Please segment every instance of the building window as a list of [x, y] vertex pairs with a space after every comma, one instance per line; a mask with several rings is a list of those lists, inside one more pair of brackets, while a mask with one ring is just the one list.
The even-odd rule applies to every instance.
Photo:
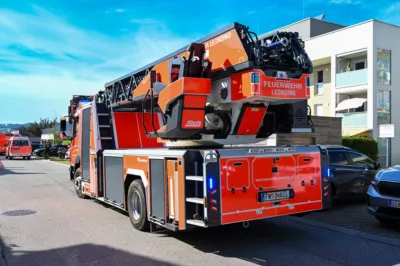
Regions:
[[[379, 131], [379, 125], [384, 124], [390, 124], [391, 122], [391, 91], [385, 90], [378, 90], [377, 93], [377, 101], [376, 105], [377, 121], [377, 127], [376, 127]], [[391, 151], [391, 141], [389, 141], [389, 146], [387, 146], [387, 144], [386, 139], [384, 139], [378, 138], [378, 155], [379, 161], [382, 165], [386, 165], [386, 158], [387, 150]]]
[[362, 61], [355, 61], [354, 64], [354, 70], [361, 70], [366, 68], [366, 64], [365, 60], [360, 60]]
[[323, 95], [323, 70], [318, 70], [320, 71], [317, 71], [316, 85], [315, 88], [316, 88], [315, 91], [315, 95]]
[[387, 50], [378, 48], [377, 57], [377, 83], [379, 84], [383, 84], [390, 85], [391, 83], [391, 50]]
[[321, 104], [316, 104], [315, 107], [315, 115], [318, 116], [323, 116], [323, 105]]

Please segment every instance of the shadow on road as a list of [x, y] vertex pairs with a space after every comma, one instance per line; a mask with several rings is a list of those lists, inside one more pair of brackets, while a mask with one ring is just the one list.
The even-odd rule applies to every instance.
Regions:
[[[169, 266], [173, 266], [176, 264], [173, 264], [137, 255], [131, 253], [116, 249], [107, 246], [90, 244], [83, 244], [54, 249], [38, 251], [26, 251], [16, 246], [12, 247], [5, 246], [0, 237], [0, 244], [3, 249], [7, 266], [56, 266], [84, 265], [109, 266], [113, 265], [126, 266], [139, 265]], [[3, 259], [0, 255], [0, 260]], [[0, 265], [2, 265], [1, 260]]]
[[281, 246], [285, 243], [291, 243], [295, 242], [299, 239], [307, 238], [307, 232], [295, 228], [283, 227], [278, 224], [284, 221], [282, 218], [273, 218], [274, 222], [258, 221], [254, 221], [250, 223], [250, 227], [246, 229], [240, 224], [225, 225], [221, 227], [207, 228], [208, 229], [198, 228], [184, 232], [168, 232], [159, 235], [162, 237], [173, 237], [180, 241], [184, 242], [205, 253], [210, 253], [229, 258], [235, 258], [258, 265], [269, 265], [269, 263], [278, 263], [280, 260], [283, 264], [288, 259], [286, 254], [275, 254], [277, 246]]
[[5, 175], [34, 175], [45, 174], [42, 172], [26, 172], [18, 171], [14, 171], [12, 167], [5, 167], [7, 168], [0, 169], [0, 176]]

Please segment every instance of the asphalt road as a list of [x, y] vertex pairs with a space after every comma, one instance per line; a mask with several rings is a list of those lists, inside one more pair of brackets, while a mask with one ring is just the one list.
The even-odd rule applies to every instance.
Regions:
[[[326, 265], [395, 265], [400, 263], [400, 247], [307, 225], [278, 219], [254, 223], [247, 229], [235, 225], [211, 229], [177, 233], [162, 233], [152, 234], [135, 231], [131, 226], [127, 216], [92, 200], [84, 200], [77, 198], [68, 177], [67, 166], [60, 165], [42, 160], [18, 160], [6, 161], [2, 160], [6, 168], [0, 170], [0, 213], [18, 210], [33, 210], [37, 213], [23, 216], [12, 216], [0, 215], [0, 235], [2, 239], [2, 251], [8, 266], [21, 265], [59, 266], [68, 265], [209, 265]], [[0, 266], [3, 261], [0, 255]]]

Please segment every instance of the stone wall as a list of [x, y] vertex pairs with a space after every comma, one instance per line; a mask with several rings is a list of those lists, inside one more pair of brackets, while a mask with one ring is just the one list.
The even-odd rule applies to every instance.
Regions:
[[230, 145], [233, 146], [269, 146], [292, 145], [311, 145], [315, 144], [328, 145], [342, 145], [342, 118], [332, 117], [312, 116], [312, 120], [314, 125], [314, 132], [310, 133], [301, 133], [281, 134], [277, 134], [271, 135], [269, 139], [264, 141], [248, 145]]

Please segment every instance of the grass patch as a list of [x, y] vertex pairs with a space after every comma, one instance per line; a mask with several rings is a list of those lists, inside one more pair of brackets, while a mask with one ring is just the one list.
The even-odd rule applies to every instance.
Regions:
[[60, 163], [67, 165], [71, 164], [70, 163], [70, 161], [65, 159], [61, 159], [57, 157], [49, 157], [50, 161]]

